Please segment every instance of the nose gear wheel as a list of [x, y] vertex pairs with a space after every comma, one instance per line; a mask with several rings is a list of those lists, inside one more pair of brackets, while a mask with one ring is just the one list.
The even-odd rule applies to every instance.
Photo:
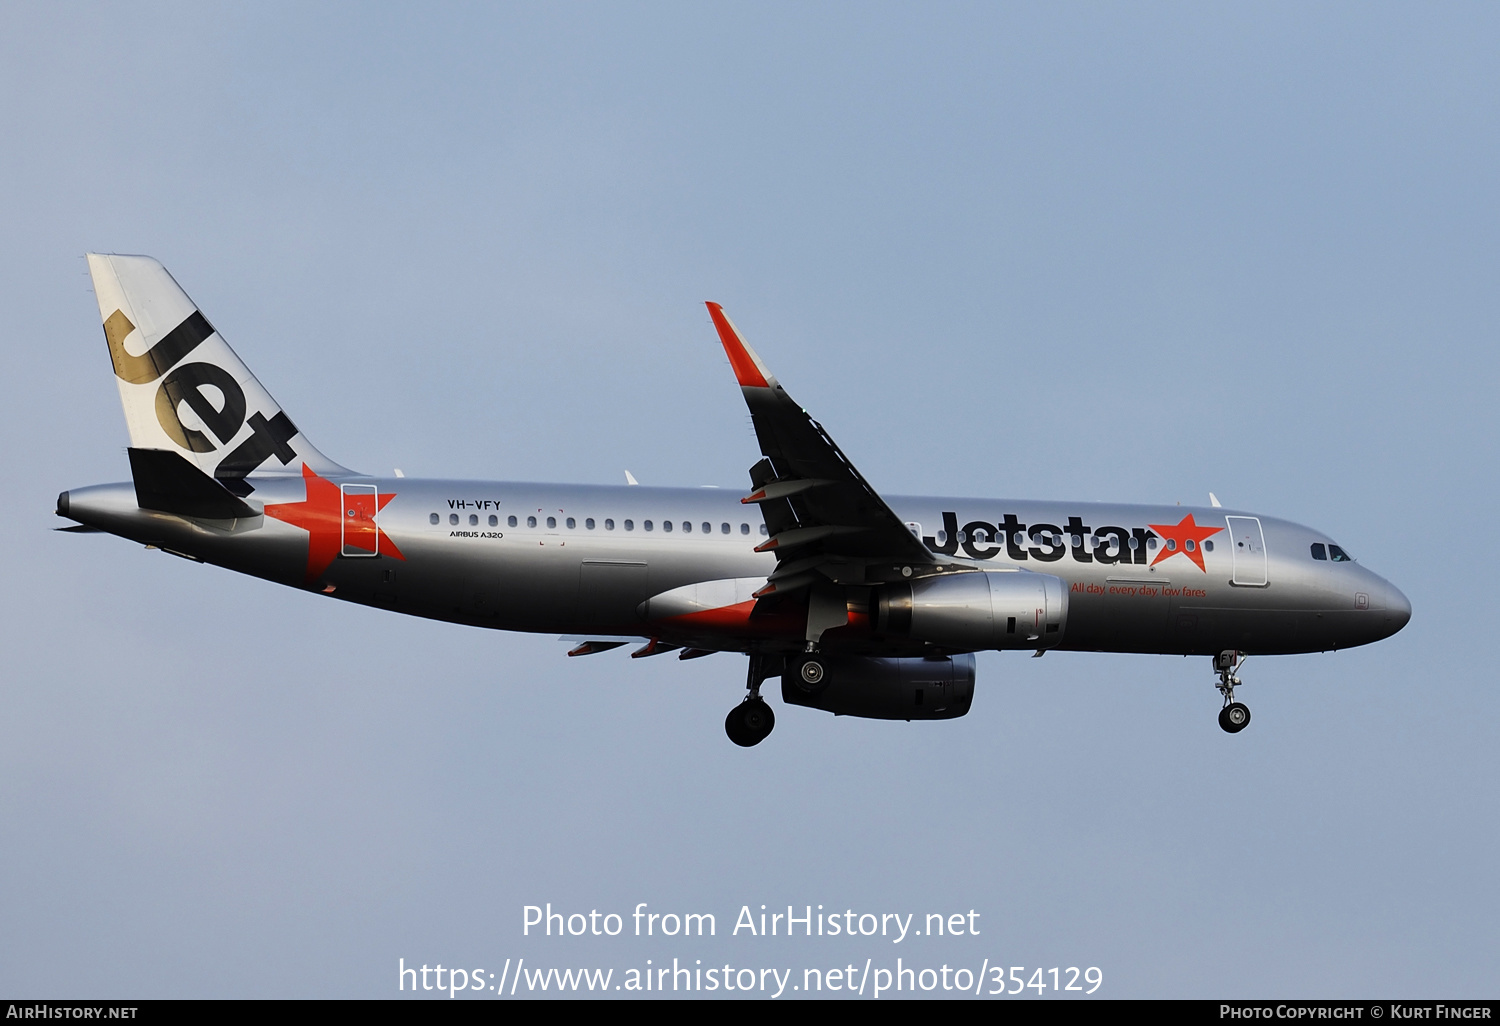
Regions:
[[1249, 725], [1251, 715], [1247, 706], [1238, 702], [1232, 702], [1225, 706], [1221, 711], [1218, 718], [1220, 727], [1228, 733], [1237, 733]]
[[1243, 683], [1235, 674], [1236, 668], [1244, 662], [1243, 654], [1237, 651], [1229, 650], [1220, 653], [1214, 657], [1214, 667], [1219, 676], [1216, 687], [1224, 699], [1224, 705], [1218, 717], [1219, 725], [1225, 732], [1233, 734], [1242, 731], [1250, 723], [1251, 713], [1247, 706], [1235, 700], [1234, 689]]

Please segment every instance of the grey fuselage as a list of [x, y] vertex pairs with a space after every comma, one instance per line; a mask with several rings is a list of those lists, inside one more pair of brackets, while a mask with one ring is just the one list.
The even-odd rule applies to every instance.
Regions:
[[[653, 596], [697, 582], [766, 577], [777, 567], [773, 554], [753, 551], [765, 540], [758, 506], [741, 504], [738, 491], [357, 477], [336, 480], [345, 489], [371, 488], [386, 502], [375, 517], [380, 539], [370, 554], [345, 544], [335, 519], [308, 527], [264, 514], [232, 521], [199, 520], [141, 509], [132, 483], [86, 487], [62, 494], [59, 513], [88, 526], [257, 577], [403, 613], [489, 628], [594, 637], [655, 637], [749, 652], [801, 642], [800, 633], [718, 637], [646, 619], [644, 603]], [[1397, 632], [1410, 620], [1410, 603], [1395, 586], [1355, 562], [1313, 558], [1313, 546], [1333, 544], [1325, 534], [1284, 520], [1223, 508], [894, 496], [888, 505], [951, 564], [1049, 573], [1063, 580], [1067, 595], [1067, 623], [1048, 647], [1070, 650], [1206, 655], [1226, 650], [1263, 654], [1327, 651], [1375, 642]], [[250, 505], [307, 504], [312, 493], [302, 477], [256, 476]], [[1168, 540], [1151, 525], [1179, 525], [1191, 514], [1199, 531], [1219, 529], [1189, 550], [1164, 551]], [[878, 636], [851, 629], [841, 646], [870, 654], [895, 654]]]

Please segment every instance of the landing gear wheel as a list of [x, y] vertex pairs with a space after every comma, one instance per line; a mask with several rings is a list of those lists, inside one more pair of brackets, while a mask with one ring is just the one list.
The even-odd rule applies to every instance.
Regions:
[[725, 720], [726, 733], [732, 742], [742, 747], [753, 747], [765, 739], [773, 731], [775, 718], [770, 706], [761, 697], [748, 698], [730, 711]]
[[829, 682], [828, 674], [824, 663], [816, 657], [810, 657], [801, 661], [791, 676], [794, 684], [801, 692], [810, 696], [819, 694], [826, 688]]
[[1251, 713], [1247, 706], [1238, 702], [1232, 702], [1224, 707], [1219, 715], [1219, 724], [1223, 730], [1229, 733], [1237, 733], [1245, 728], [1250, 723]]
[[1235, 668], [1244, 662], [1244, 653], [1234, 650], [1225, 650], [1214, 656], [1214, 668], [1220, 678], [1215, 686], [1223, 697], [1225, 703], [1219, 715], [1219, 724], [1226, 733], [1238, 733], [1248, 726], [1251, 716], [1249, 708], [1235, 699], [1235, 688], [1243, 683], [1235, 674]]

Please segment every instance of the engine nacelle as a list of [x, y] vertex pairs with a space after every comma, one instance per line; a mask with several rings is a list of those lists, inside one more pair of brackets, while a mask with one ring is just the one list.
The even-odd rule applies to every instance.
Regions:
[[1063, 581], [1056, 576], [1025, 571], [978, 571], [939, 576], [885, 585], [876, 598], [876, 630], [887, 637], [908, 638], [942, 647], [965, 650], [1013, 649], [1042, 649], [1060, 644], [1066, 624], [1068, 594]]
[[[847, 657], [808, 656], [788, 660], [788, 668], [782, 679], [782, 696], [785, 703], [820, 709], [833, 713], [868, 718], [910, 720], [946, 719], [964, 716], [970, 709], [974, 693], [975, 656], [962, 654], [934, 659], [918, 658]], [[809, 663], [817, 667], [816, 672], [806, 671]]]

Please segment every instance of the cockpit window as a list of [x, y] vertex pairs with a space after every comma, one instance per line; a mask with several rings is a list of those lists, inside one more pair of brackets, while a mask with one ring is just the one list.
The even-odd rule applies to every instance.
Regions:
[[1336, 562], [1348, 562], [1353, 560], [1339, 546], [1330, 544], [1329, 546], [1330, 560]]
[[1326, 561], [1327, 557], [1325, 546], [1323, 543], [1313, 543], [1311, 546], [1311, 554], [1313, 559], [1322, 561]]

